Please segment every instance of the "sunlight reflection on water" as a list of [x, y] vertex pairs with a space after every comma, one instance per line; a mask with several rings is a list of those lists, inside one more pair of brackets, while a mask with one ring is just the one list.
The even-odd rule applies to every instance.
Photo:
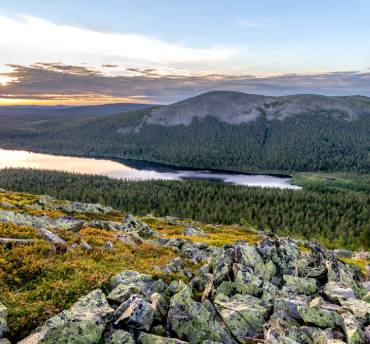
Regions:
[[298, 189], [302, 188], [291, 184], [291, 179], [287, 178], [265, 175], [253, 175], [233, 174], [209, 171], [205, 170], [201, 171], [195, 171], [173, 170], [164, 172], [162, 171], [156, 171], [154, 167], [150, 170], [138, 169], [110, 160], [74, 157], [52, 155], [11, 150], [0, 149], [0, 169], [7, 168], [29, 168], [62, 171], [85, 174], [101, 175], [119, 179], [138, 180], [176, 180], [193, 179], [216, 180], [232, 184], [253, 186]]

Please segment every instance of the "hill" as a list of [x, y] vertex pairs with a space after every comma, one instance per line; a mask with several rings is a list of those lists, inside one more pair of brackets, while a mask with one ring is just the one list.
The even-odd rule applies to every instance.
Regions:
[[355, 96], [349, 97], [329, 97], [317, 95], [297, 95], [277, 97], [256, 95], [239, 92], [223, 91], [215, 91], [202, 94], [159, 109], [153, 110], [151, 114], [147, 117], [146, 122], [152, 124], [157, 124], [169, 126], [180, 125], [190, 125], [195, 118], [204, 119], [208, 116], [230, 124], [237, 124], [249, 122], [257, 119], [262, 116], [270, 121], [275, 120], [281, 120], [299, 115], [311, 116], [317, 113], [321, 114], [326, 113], [334, 117], [349, 120], [355, 120], [361, 115], [365, 114], [370, 115], [370, 99], [366, 97]]
[[122, 103], [116, 103], [114, 104], [109, 104], [85, 106], [0, 106], [0, 116], [4, 115], [8, 116], [13, 115], [18, 116], [16, 115], [36, 116], [41, 115], [54, 116], [58, 117], [59, 116], [105, 116], [125, 112], [148, 108], [154, 106], [150, 104]]
[[232, 92], [211, 92], [170, 105], [86, 120], [70, 121], [48, 122], [35, 120], [26, 122], [24, 118], [14, 117], [7, 119], [0, 130], [0, 146], [11, 148], [25, 148], [40, 151], [67, 154], [138, 159], [161, 162], [190, 167], [225, 169], [253, 172], [332, 171], [359, 171], [366, 172], [370, 170], [370, 98], [357, 96], [349, 97], [328, 97], [312, 95], [298, 95], [282, 97], [269, 97]]
[[127, 343], [198, 344], [213, 341], [231, 344], [255, 342], [278, 343], [306, 343], [323, 342], [364, 343], [367, 335], [370, 312], [367, 276], [368, 252], [354, 252], [343, 250], [330, 250], [315, 242], [289, 239], [254, 230], [246, 226], [209, 225], [185, 219], [170, 217], [157, 218], [150, 216], [138, 218], [99, 204], [90, 204], [60, 200], [51, 197], [0, 190], [0, 342], [4, 335], [14, 341], [27, 337], [19, 343]]

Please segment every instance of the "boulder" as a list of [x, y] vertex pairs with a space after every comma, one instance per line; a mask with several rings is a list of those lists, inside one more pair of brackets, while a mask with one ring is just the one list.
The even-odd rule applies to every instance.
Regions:
[[328, 282], [325, 286], [324, 291], [325, 295], [329, 298], [330, 301], [337, 302], [341, 299], [355, 298], [355, 295], [352, 289], [345, 284], [340, 282], [336, 282], [332, 281], [333, 282]]
[[202, 236], [205, 235], [205, 232], [202, 230], [198, 228], [191, 227], [187, 227], [184, 231], [184, 235], [187, 236], [200, 236], [198, 235]]
[[184, 243], [181, 248], [181, 255], [184, 257], [189, 258], [192, 262], [196, 263], [196, 264], [201, 262], [207, 258], [208, 254], [203, 250], [199, 248], [193, 243], [189, 241], [185, 243]]
[[140, 295], [135, 294], [130, 296], [130, 298], [121, 304], [117, 309], [114, 315], [114, 323], [115, 325], [131, 327], [137, 329], [149, 331], [153, 322], [154, 312], [151, 306], [150, 302], [145, 299]]
[[267, 309], [262, 306], [260, 300], [252, 296], [248, 295], [243, 296], [241, 295], [236, 295], [230, 298], [221, 294], [216, 297], [214, 303], [216, 308], [223, 321], [236, 339], [240, 342], [243, 343], [247, 342], [250, 338], [257, 337], [263, 334], [263, 326], [265, 322], [265, 318], [267, 315]]
[[234, 250], [232, 246], [225, 245], [224, 249], [221, 254], [214, 257], [212, 261], [213, 275], [214, 286], [217, 287], [224, 281], [230, 280], [232, 269], [233, 258]]
[[130, 333], [126, 331], [119, 329], [115, 329], [114, 331], [108, 332], [104, 335], [104, 343], [107, 344], [123, 344], [121, 343], [130, 344], [135, 344], [136, 342], [134, 336]]
[[85, 249], [85, 250], [90, 251], [94, 248], [84, 240], [81, 240], [80, 242], [80, 246]]
[[163, 271], [163, 272], [171, 274], [171, 273], [175, 273], [180, 271], [182, 267], [182, 260], [179, 256], [171, 261], [160, 270]]
[[132, 214], [128, 214], [124, 217], [121, 230], [125, 232], [136, 232], [138, 233], [140, 237], [144, 238], [153, 237], [157, 236], [157, 233], [151, 229], [148, 225], [135, 218]]
[[167, 319], [167, 326], [170, 332], [182, 340], [188, 341], [191, 343], [198, 344], [207, 339], [221, 342], [226, 344], [235, 342], [223, 323], [217, 320], [214, 313], [209, 310], [204, 304], [197, 302], [192, 299], [192, 292], [190, 287], [186, 287], [178, 293], [172, 297]]
[[113, 243], [110, 241], [106, 241], [103, 246], [103, 249], [109, 251], [113, 251], [114, 249]]
[[264, 266], [264, 262], [261, 256], [255, 247], [244, 241], [238, 241], [235, 245], [234, 253], [235, 257], [235, 262], [239, 264], [243, 267], [247, 267], [252, 269], [255, 271], [261, 271], [262, 267]]
[[135, 284], [138, 282], [150, 282], [153, 280], [152, 276], [144, 274], [138, 273], [140, 272], [130, 270], [126, 270], [111, 277], [110, 282], [110, 286], [112, 290], [120, 284]]
[[364, 297], [362, 298], [362, 302], [363, 301], [370, 304], [370, 291], [368, 291]]
[[362, 328], [361, 327], [361, 323], [357, 320], [355, 316], [350, 313], [344, 313], [341, 315], [343, 322], [343, 329], [345, 333], [347, 342], [349, 344], [365, 344], [365, 339]]
[[237, 292], [241, 294], [248, 294], [256, 296], [261, 294], [262, 292], [262, 287], [263, 281], [262, 277], [258, 274], [254, 273], [252, 269], [248, 268], [246, 268], [247, 270], [238, 272], [235, 279], [235, 287]]
[[142, 332], [141, 332], [138, 337], [138, 343], [141, 344], [186, 344], [189, 343], [178, 339], [168, 338], [155, 335]]
[[215, 295], [216, 296], [220, 294], [230, 297], [236, 292], [235, 284], [233, 282], [229, 281], [224, 281], [218, 286], [214, 293]]
[[140, 294], [143, 288], [144, 287], [142, 283], [136, 282], [138, 283], [133, 283], [127, 284], [121, 283], [108, 294], [107, 299], [116, 303], [120, 304], [124, 302], [129, 299], [131, 295], [136, 294]]
[[274, 312], [276, 312], [280, 310], [285, 311], [288, 315], [294, 319], [298, 320], [302, 320], [302, 315], [300, 309], [306, 306], [308, 301], [307, 297], [305, 296], [292, 295], [288, 295], [286, 296], [278, 296], [275, 298], [274, 305]]
[[370, 321], [370, 304], [364, 301], [353, 298], [349, 298], [351, 299], [344, 300], [340, 300], [340, 302], [343, 308], [349, 311], [359, 319], [363, 320], [364, 321]]
[[66, 244], [66, 241], [58, 236], [58, 235], [44, 228], [40, 228], [38, 231], [40, 235], [44, 238], [49, 242], [53, 244], [57, 244], [61, 245]]
[[0, 338], [2, 338], [5, 334], [7, 331], [7, 321], [8, 311], [6, 307], [0, 301]]
[[290, 275], [284, 275], [283, 278], [285, 282], [285, 284], [284, 289], [293, 293], [303, 294], [310, 295], [316, 293], [317, 289], [317, 283], [315, 279], [311, 278], [303, 278]]
[[339, 315], [336, 311], [329, 309], [322, 305], [313, 306], [311, 301], [310, 306], [298, 306], [298, 311], [302, 319], [305, 323], [309, 324], [323, 328], [327, 328], [331, 327], [333, 328], [337, 327], [341, 325], [341, 319]]
[[34, 333], [20, 342], [22, 344], [30, 343], [35, 344], [42, 343], [53, 344], [76, 343], [86, 344], [99, 343], [108, 321], [114, 311], [109, 305], [102, 291], [98, 289], [81, 298], [68, 310], [64, 311], [50, 319], [40, 328]]
[[153, 314], [154, 320], [155, 321], [159, 323], [163, 323], [165, 320], [167, 315], [169, 304], [168, 305], [168, 300], [162, 294], [155, 292], [150, 297], [151, 306], [153, 310]]

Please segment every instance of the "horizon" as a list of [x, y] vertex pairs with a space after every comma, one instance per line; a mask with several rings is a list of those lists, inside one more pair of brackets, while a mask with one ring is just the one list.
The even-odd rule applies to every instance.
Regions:
[[0, 6], [0, 29], [8, 34], [0, 36], [0, 106], [34, 105], [53, 106], [76, 106], [127, 103], [169, 104], [212, 90], [240, 91], [246, 93], [280, 96], [295, 94], [315, 94], [331, 96], [370, 95], [370, 47], [364, 43], [370, 35], [370, 24], [366, 14], [370, 12], [370, 3], [364, 0], [355, 0], [351, 2], [329, 0], [324, 3], [318, 0], [298, 5], [292, 0], [277, 3], [272, 0], [264, 0], [259, 3], [236, 0], [231, 3], [219, 2], [215, 4], [211, 1], [178, 3], [162, 0], [153, 3], [147, 0], [139, 0], [134, 5], [128, 1], [90, 1], [88, 7], [84, 0], [66, 0], [59, 4], [42, 0], [28, 1], [24, 0], [16, 1], [4, 0]]
[[78, 104], [69, 105], [65, 104], [59, 104], [51, 105], [43, 104], [39, 105], [35, 104], [21, 105], [2, 105], [0, 102], [0, 108], [5, 108], [9, 107], [16, 108], [58, 108], [58, 107], [62, 110], [64, 109], [80, 107], [99, 106], [118, 105], [122, 104], [143, 105], [166, 106], [187, 100], [188, 99], [193, 98], [204, 95], [209, 93], [218, 92], [231, 92], [240, 93], [258, 96], [273, 97], [279, 98], [280, 97], [303, 96], [319, 96], [340, 98], [343, 97], [361, 97], [370, 98], [370, 96], [366, 96], [358, 94], [338, 95], [326, 95], [311, 93], [296, 93], [288, 94], [280, 96], [275, 95], [259, 94], [239, 91], [225, 90], [213, 90], [200, 93], [178, 100], [174, 102], [164, 103], [156, 103], [134, 102], [122, 102], [100, 103]]

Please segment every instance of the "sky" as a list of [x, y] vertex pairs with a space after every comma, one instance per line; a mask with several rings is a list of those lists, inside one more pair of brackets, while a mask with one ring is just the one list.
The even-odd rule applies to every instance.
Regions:
[[55, 1], [45, 0], [0, 0], [0, 105], [76, 105], [122, 102], [169, 103], [212, 90], [230, 90], [269, 95], [282, 95], [300, 93], [314, 93], [328, 95], [348, 95], [357, 94], [370, 96], [370, 0], [313, 0], [309, 1], [285, 0], [217, 0], [171, 0], [130, 0], [72, 0]]

